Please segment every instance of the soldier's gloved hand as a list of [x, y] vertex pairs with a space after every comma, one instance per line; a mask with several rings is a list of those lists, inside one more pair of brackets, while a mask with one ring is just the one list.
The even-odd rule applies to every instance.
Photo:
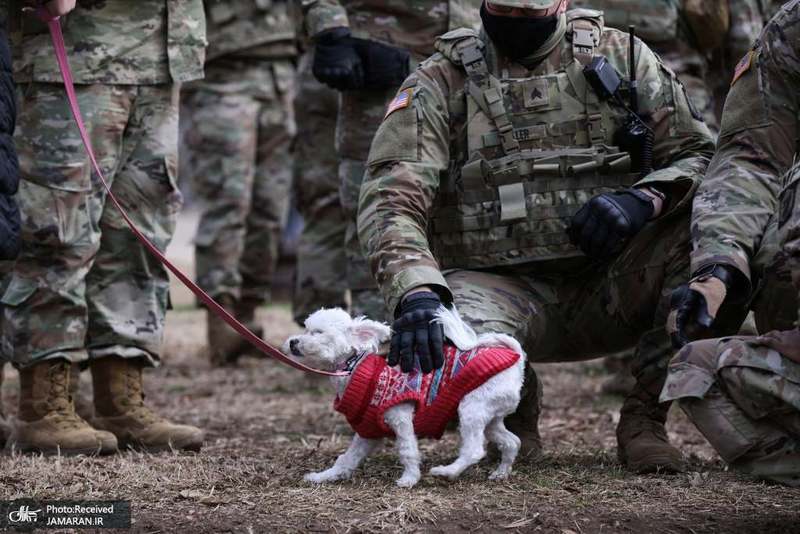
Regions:
[[710, 335], [709, 331], [713, 325], [719, 311], [735, 284], [736, 277], [741, 275], [732, 267], [724, 265], [712, 265], [695, 273], [690, 282], [679, 287], [673, 291], [671, 298], [671, 310], [667, 324], [667, 329], [675, 348], [680, 349], [691, 341]]
[[403, 83], [410, 73], [410, 53], [406, 50], [387, 45], [376, 41], [361, 39], [354, 39], [357, 51], [362, 60], [364, 75], [364, 88], [376, 90], [385, 89], [396, 89]]
[[315, 38], [315, 54], [312, 69], [314, 76], [321, 82], [335, 89], [342, 91], [360, 89], [364, 87], [364, 69], [361, 58], [356, 48], [356, 39], [352, 38], [349, 29], [343, 27], [332, 29], [321, 34]]
[[396, 366], [399, 362], [402, 372], [407, 373], [419, 369], [426, 374], [435, 369], [441, 368], [444, 362], [443, 351], [444, 336], [442, 324], [432, 322], [435, 317], [437, 311], [442, 304], [440, 297], [436, 293], [427, 291], [412, 294], [405, 298], [399, 306], [398, 316], [392, 325], [392, 333], [390, 350], [387, 362], [389, 366]]
[[619, 253], [631, 238], [637, 234], [654, 214], [653, 198], [641, 191], [632, 188], [617, 192], [601, 194], [594, 197], [582, 207], [572, 219], [568, 232], [571, 243], [580, 248], [587, 256], [597, 259], [607, 259]]

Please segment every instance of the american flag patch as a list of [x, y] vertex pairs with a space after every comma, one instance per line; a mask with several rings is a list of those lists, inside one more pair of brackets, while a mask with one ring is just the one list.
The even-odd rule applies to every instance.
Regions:
[[755, 51], [751, 50], [744, 56], [736, 66], [733, 78], [731, 85], [732, 86], [751, 68], [755, 54]]
[[408, 88], [398, 93], [397, 95], [389, 105], [385, 114], [384, 119], [394, 112], [398, 110], [407, 108], [411, 104], [413, 95], [413, 88]]

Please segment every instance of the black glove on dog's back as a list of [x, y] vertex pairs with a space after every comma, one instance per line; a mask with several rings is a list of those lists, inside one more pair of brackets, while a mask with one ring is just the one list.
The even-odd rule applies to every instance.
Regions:
[[425, 374], [442, 367], [444, 363], [443, 348], [444, 339], [443, 328], [441, 324], [432, 322], [442, 302], [438, 295], [433, 292], [419, 292], [411, 295], [404, 299], [399, 307], [397, 319], [392, 323], [392, 333], [390, 350], [387, 362], [389, 366], [396, 366], [399, 362], [402, 372], [407, 373], [419, 369]]
[[619, 253], [631, 238], [639, 232], [653, 215], [654, 209], [652, 198], [637, 189], [629, 189], [617, 192], [601, 194], [594, 197], [582, 207], [572, 219], [568, 232], [571, 243], [578, 247], [588, 256], [595, 259], [608, 259]]
[[348, 28], [341, 27], [324, 32], [315, 38], [315, 53], [312, 71], [317, 80], [335, 89], [342, 91], [360, 89], [364, 87], [364, 69], [361, 57], [356, 49], [357, 40], [352, 37]]

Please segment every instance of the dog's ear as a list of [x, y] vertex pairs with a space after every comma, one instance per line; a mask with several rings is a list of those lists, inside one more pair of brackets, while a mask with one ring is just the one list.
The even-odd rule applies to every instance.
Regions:
[[363, 318], [356, 318], [353, 322], [347, 329], [348, 336], [353, 344], [358, 350], [377, 351], [381, 345], [389, 340], [391, 335], [391, 330], [388, 325], [375, 321]]

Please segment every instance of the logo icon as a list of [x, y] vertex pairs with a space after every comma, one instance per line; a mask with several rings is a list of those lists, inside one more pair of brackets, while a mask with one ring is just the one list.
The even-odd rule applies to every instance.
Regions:
[[38, 519], [38, 515], [41, 509], [35, 510], [30, 510], [30, 507], [23, 505], [18, 510], [12, 511], [8, 514], [9, 521], [13, 523], [27, 523], [36, 522]]

